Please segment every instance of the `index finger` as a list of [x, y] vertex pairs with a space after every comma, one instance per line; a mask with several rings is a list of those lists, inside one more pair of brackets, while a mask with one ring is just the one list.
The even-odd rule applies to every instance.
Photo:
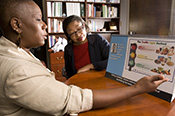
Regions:
[[165, 76], [160, 74], [158, 75], [153, 75], [151, 79], [152, 79], [152, 81], [164, 80], [167, 81], [170, 79], [166, 78], [165, 77]]
[[152, 78], [153, 76], [152, 81], [153, 82], [158, 85], [162, 84], [164, 82], [168, 81], [169, 79], [164, 77], [164, 75], [153, 75]]

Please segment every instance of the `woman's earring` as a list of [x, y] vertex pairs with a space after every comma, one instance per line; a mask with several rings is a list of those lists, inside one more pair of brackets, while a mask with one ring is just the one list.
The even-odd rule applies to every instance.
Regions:
[[21, 47], [21, 36], [19, 32], [17, 40], [17, 46], [20, 47]]

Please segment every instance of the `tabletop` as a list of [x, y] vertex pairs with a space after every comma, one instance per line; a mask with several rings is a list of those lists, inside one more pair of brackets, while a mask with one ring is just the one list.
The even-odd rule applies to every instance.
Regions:
[[[172, 102], [171, 103], [156, 97], [146, 93], [144, 94], [138, 95], [133, 97], [119, 102], [111, 106], [100, 109], [92, 110], [84, 112], [78, 114], [78, 116], [175, 116], [175, 100]], [[79, 73], [73, 76], [65, 82], [66, 84], [71, 85], [76, 85], [82, 88], [97, 89], [105, 89], [112, 88], [128, 86], [123, 84], [109, 78], [105, 77], [105, 70], [101, 71], [90, 70], [90, 71]]]

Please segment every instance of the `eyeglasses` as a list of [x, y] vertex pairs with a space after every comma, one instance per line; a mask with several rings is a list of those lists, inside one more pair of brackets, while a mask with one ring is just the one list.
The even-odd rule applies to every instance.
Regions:
[[77, 29], [78, 30], [68, 35], [70, 37], [75, 37], [77, 33], [79, 34], [84, 30], [84, 26], [81, 26], [81, 27]]

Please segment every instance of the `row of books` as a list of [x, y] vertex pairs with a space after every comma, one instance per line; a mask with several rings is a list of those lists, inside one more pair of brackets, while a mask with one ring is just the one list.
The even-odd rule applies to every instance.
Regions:
[[[56, 19], [52, 19], [48, 18], [48, 32], [51, 33], [63, 33], [62, 22], [61, 20]], [[87, 23], [90, 29], [90, 31], [99, 31], [100, 29], [100, 27], [99, 29], [97, 25], [98, 21], [96, 20], [88, 20], [88, 22]]]
[[72, 14], [83, 17], [85, 16], [85, 4], [83, 3], [66, 3], [66, 10], [67, 16], [74, 15]]
[[48, 32], [51, 33], [56, 33], [63, 32], [62, 23], [62, 21], [61, 20], [48, 18]]
[[48, 42], [49, 46], [48, 44], [49, 48], [53, 47], [58, 40], [59, 39], [55, 36], [49, 36], [48, 38]]
[[109, 3], [120, 3], [120, 0], [87, 0], [87, 2], [96, 2]]
[[[48, 18], [48, 32], [51, 33], [63, 33], [62, 22], [61, 20]], [[97, 23], [98, 23], [97, 20], [88, 20], [88, 22], [87, 23], [90, 29], [90, 31], [98, 31], [102, 28], [98, 28]]]
[[90, 17], [96, 17], [96, 6], [93, 5], [95, 4], [87, 4], [87, 16]]
[[88, 23], [88, 27], [89, 27], [91, 32], [93, 32], [99, 30], [97, 27], [97, 21], [93, 20], [88, 20], [87, 25]]
[[104, 17], [117, 17], [118, 13], [118, 8], [116, 7], [114, 7], [103, 4], [102, 7], [103, 18]]
[[68, 1], [79, 2], [85, 2], [85, 0], [57, 0], [59, 1], [63, 1], [64, 2]]
[[47, 2], [47, 16], [50, 17], [64, 17], [69, 16], [74, 14], [75, 15], [83, 17], [85, 16], [85, 7], [84, 5], [86, 4], [82, 3], [66, 3], [66, 13], [63, 12], [63, 6], [62, 2]]
[[98, 7], [100, 6], [95, 7], [97, 6], [94, 6], [94, 4], [87, 4], [87, 10], [88, 8], [87, 12], [87, 16], [90, 17], [117, 17], [118, 13], [118, 8], [116, 7], [111, 6], [103, 4], [102, 7], [102, 8], [98, 8], [98, 11], [100, 9], [100, 15], [97, 14], [97, 7]]
[[62, 2], [47, 2], [47, 13], [48, 17], [62, 17]]
[[[110, 3], [120, 3], [120, 0], [87, 0], [87, 2], [97, 2]], [[85, 0], [58, 0], [61, 1], [66, 2], [67, 1], [80, 2], [85, 2]]]

